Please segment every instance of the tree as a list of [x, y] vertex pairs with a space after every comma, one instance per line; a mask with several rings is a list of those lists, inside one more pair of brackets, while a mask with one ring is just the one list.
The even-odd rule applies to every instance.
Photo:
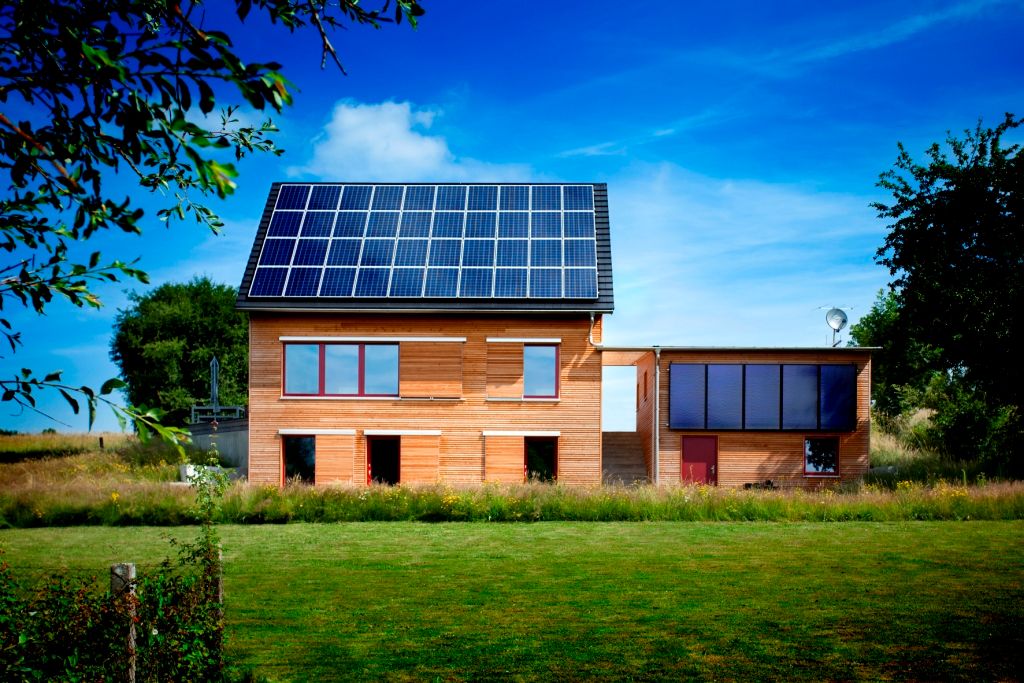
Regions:
[[[102, 257], [97, 251], [82, 259], [72, 258], [80, 243], [101, 231], [141, 232], [143, 213], [130, 199], [111, 196], [109, 177], [120, 173], [134, 178], [141, 189], [174, 197], [156, 215], [165, 222], [193, 217], [198, 223], [216, 231], [222, 223], [203, 201], [209, 196], [226, 197], [234, 191], [237, 172], [233, 162], [252, 152], [281, 154], [269, 138], [276, 130], [269, 119], [260, 126], [240, 126], [235, 115], [242, 102], [255, 110], [280, 110], [292, 100], [285, 77], [274, 62], [246, 63], [236, 54], [228, 33], [206, 25], [200, 0], [0, 0], [0, 175], [8, 190], [0, 200], [0, 248], [8, 254], [7, 264], [0, 262], [0, 305], [23, 305], [41, 313], [56, 296], [79, 306], [99, 307], [101, 302], [92, 289], [97, 282], [127, 278], [147, 283], [147, 275], [132, 263]], [[381, 22], [408, 20], [412, 25], [423, 12], [418, 0], [396, 0], [392, 16], [390, 0], [384, 0], [378, 9], [364, 9], [357, 0], [233, 0], [234, 15], [243, 23], [253, 10], [292, 32], [314, 30], [323, 47], [322, 68], [329, 56], [342, 67], [329, 35], [346, 24], [380, 26]], [[33, 392], [46, 387], [59, 389], [77, 413], [76, 393], [85, 397], [91, 418], [98, 400], [113, 404], [107, 396], [121, 385], [113, 379], [98, 390], [62, 385], [59, 371], [40, 377], [25, 369], [0, 381], [1, 399], [34, 408]], [[0, 317], [0, 330], [14, 354], [21, 336], [6, 317]], [[218, 124], [205, 117], [222, 106]]]
[[1024, 161], [1019, 144], [1003, 145], [1003, 136], [1023, 122], [1008, 113], [1001, 124], [989, 130], [980, 124], [961, 139], [948, 135], [945, 149], [936, 143], [927, 150], [928, 165], [916, 164], [901, 143], [894, 168], [882, 174], [878, 185], [892, 193], [893, 203], [874, 203], [880, 217], [890, 222], [887, 239], [876, 255], [878, 262], [888, 267], [893, 278], [890, 295], [881, 299], [853, 333], [856, 341], [883, 345], [877, 372], [883, 380], [883, 409], [906, 408], [892, 401], [895, 388], [926, 384], [920, 403], [935, 410], [934, 427], [945, 450], [964, 458], [979, 457], [1017, 466], [1013, 458], [1024, 445], [1024, 367], [1015, 351], [1024, 331], [1020, 313], [1024, 308]]
[[248, 384], [248, 324], [246, 315], [235, 310], [236, 288], [215, 283], [206, 278], [197, 278], [187, 283], [168, 283], [144, 294], [131, 294], [132, 306], [118, 313], [115, 323], [110, 355], [119, 368], [129, 402], [137, 406], [157, 407], [166, 412], [164, 424], [185, 425], [192, 405], [205, 403], [210, 394], [209, 363], [215, 355], [219, 361], [220, 403], [224, 405], [246, 405]]
[[1024, 161], [1020, 145], [1001, 146], [1003, 135], [1023, 122], [1009, 113], [997, 128], [966, 131], [962, 141], [951, 135], [946, 140], [952, 159], [937, 143], [928, 148], [928, 166], [916, 164], [902, 145], [894, 169], [882, 174], [879, 186], [893, 193], [893, 204], [874, 203], [880, 217], [891, 221], [885, 243], [878, 251], [878, 262], [888, 267], [895, 279], [890, 286], [899, 303], [901, 325], [907, 337], [936, 347], [941, 369], [962, 371], [966, 380], [998, 402], [1020, 407], [1024, 401], [1024, 368], [1015, 347], [1024, 337], [1024, 226]]
[[870, 311], [850, 328], [851, 345], [879, 348], [873, 353], [872, 374], [872, 396], [875, 402], [875, 409], [888, 418], [894, 418], [903, 413], [921, 406], [923, 394], [937, 370], [938, 350], [928, 344], [907, 336], [899, 300], [893, 291], [880, 291]]

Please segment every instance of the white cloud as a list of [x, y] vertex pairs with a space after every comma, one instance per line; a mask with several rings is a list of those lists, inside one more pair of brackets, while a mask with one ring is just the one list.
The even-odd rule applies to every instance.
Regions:
[[672, 164], [634, 165], [621, 177], [609, 182], [616, 312], [607, 322], [605, 342], [611, 345], [653, 344], [668, 345], [815, 346], [825, 343], [828, 331], [820, 305], [855, 304], [851, 323], [869, 309], [878, 289], [888, 280], [886, 270], [873, 263], [873, 253], [884, 237], [884, 227], [874, 218], [866, 197], [820, 192], [807, 187], [701, 176]]
[[454, 155], [443, 136], [429, 134], [428, 130], [441, 112], [433, 109], [418, 109], [408, 102], [385, 102], [372, 105], [343, 100], [335, 106], [330, 120], [314, 142], [312, 158], [304, 166], [288, 169], [291, 174], [308, 174], [324, 180], [415, 181], [527, 180], [532, 174], [528, 166], [517, 164], [494, 164]]

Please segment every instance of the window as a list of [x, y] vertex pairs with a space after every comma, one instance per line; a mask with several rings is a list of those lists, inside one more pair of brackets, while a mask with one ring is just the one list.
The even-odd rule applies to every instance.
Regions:
[[284, 394], [302, 396], [398, 396], [398, 381], [399, 351], [398, 344], [356, 344], [290, 343], [284, 345]]
[[304, 483], [311, 484], [315, 483], [316, 465], [316, 438], [312, 436], [285, 436], [283, 440], [284, 478], [286, 482]]
[[524, 345], [523, 350], [523, 371], [524, 385], [523, 394], [524, 398], [554, 398], [558, 396], [559, 383], [558, 374], [558, 345]]
[[839, 476], [839, 439], [834, 437], [823, 438], [815, 437], [805, 438], [804, 454], [805, 458], [805, 476]]
[[856, 429], [857, 369], [854, 364], [729, 364], [671, 363], [669, 371], [669, 426], [673, 429], [702, 430], [731, 430], [852, 431]]

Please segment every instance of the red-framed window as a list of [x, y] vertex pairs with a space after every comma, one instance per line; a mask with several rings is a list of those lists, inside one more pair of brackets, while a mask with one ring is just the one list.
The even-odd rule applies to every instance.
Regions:
[[559, 346], [555, 344], [526, 344], [523, 348], [523, 354], [524, 398], [557, 398], [559, 394], [559, 377], [560, 353]]
[[839, 437], [805, 437], [804, 442], [804, 475], [810, 477], [839, 477]]
[[283, 394], [289, 396], [365, 396], [376, 397], [399, 396], [399, 344], [285, 343], [283, 351]]

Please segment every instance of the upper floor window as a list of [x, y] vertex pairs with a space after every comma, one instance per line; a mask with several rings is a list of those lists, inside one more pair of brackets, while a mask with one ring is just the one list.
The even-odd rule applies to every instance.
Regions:
[[284, 395], [371, 396], [397, 396], [399, 392], [399, 344], [342, 344], [320, 343], [289, 343], [284, 346]]
[[558, 364], [559, 349], [557, 345], [528, 345], [523, 346], [523, 398], [557, 398], [559, 391]]

